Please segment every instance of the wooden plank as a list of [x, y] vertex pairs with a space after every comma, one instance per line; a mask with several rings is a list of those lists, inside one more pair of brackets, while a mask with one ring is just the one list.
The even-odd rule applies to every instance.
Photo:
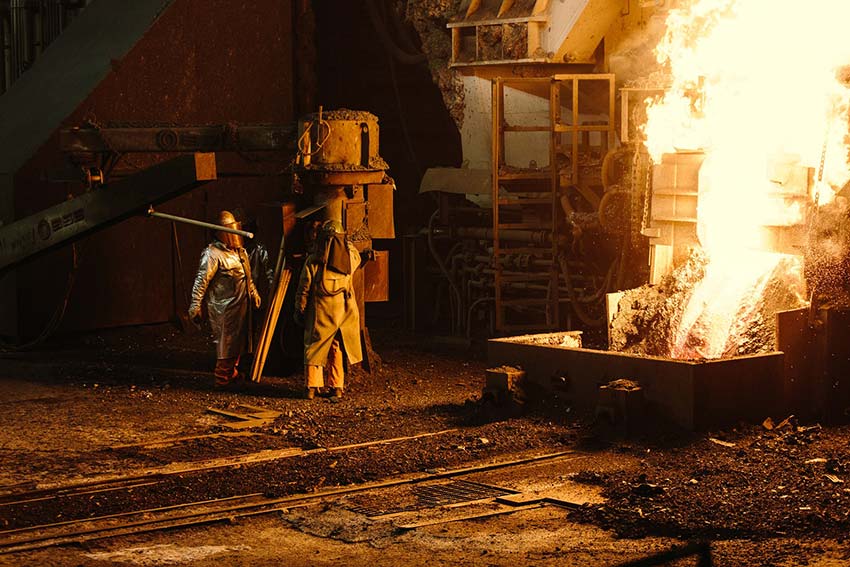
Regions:
[[507, 132], [548, 132], [552, 129], [549, 125], [535, 126], [521, 126], [505, 125], [503, 130]]
[[578, 131], [579, 132], [610, 132], [610, 125], [588, 124], [584, 125], [580, 124], [565, 124], [559, 123], [554, 126], [555, 131], [561, 133]]
[[274, 333], [286, 293], [292, 277], [292, 271], [289, 267], [285, 267], [282, 271], [278, 280], [275, 285], [275, 291], [272, 302], [268, 309], [265, 322], [258, 347], [255, 351], [254, 361], [251, 372], [251, 380], [254, 382], [260, 382], [263, 370]]
[[497, 177], [497, 182], [506, 181], [537, 180], [548, 180], [550, 176], [549, 172], [543, 171], [507, 173], [498, 173], [498, 170], [495, 174]]
[[246, 415], [219, 409], [215, 408], [207, 408], [208, 412], [240, 420], [245, 420], [249, 418]]

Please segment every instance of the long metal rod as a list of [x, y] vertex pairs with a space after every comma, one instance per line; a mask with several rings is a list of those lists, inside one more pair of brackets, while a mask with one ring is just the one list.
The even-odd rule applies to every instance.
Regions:
[[249, 239], [254, 239], [254, 234], [251, 232], [244, 231], [193, 219], [173, 215], [164, 213], [156, 212], [152, 206], [150, 206], [147, 212], [148, 216], [174, 221], [214, 230], [236, 234]]

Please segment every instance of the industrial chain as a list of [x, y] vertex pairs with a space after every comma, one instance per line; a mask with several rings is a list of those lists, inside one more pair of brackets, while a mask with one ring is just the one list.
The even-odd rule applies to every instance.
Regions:
[[634, 153], [632, 157], [631, 170], [631, 176], [630, 185], [628, 189], [632, 195], [632, 199], [630, 203], [630, 221], [632, 228], [636, 223], [638, 214], [637, 209], [637, 200], [640, 196], [638, 185], [638, 175], [640, 162], [639, 147], [635, 146]]
[[372, 238], [367, 225], [363, 222], [357, 229], [352, 232], [346, 237], [349, 242], [359, 242], [371, 240]]
[[820, 193], [820, 188], [823, 178], [830, 131], [829, 124], [826, 131], [822, 148], [821, 156], [815, 186], [815, 191], [813, 205], [814, 209], [809, 221], [808, 234], [809, 246], [811, 246], [811, 238], [815, 227], [817, 215], [819, 209]]
[[652, 159], [650, 156], [647, 166], [645, 176], [645, 185], [643, 211], [641, 225], [641, 232], [648, 228], [651, 191], [651, 177], [649, 173], [653, 164]]
[[[819, 209], [820, 191], [820, 187], [823, 177], [830, 130], [830, 125], [827, 125], [827, 129], [825, 134], [818, 171], [812, 212], [807, 229], [806, 256], [814, 255], [813, 235], [816, 229], [817, 219]], [[809, 324], [814, 326], [816, 319], [816, 315], [818, 303], [817, 298], [817, 282], [813, 282], [809, 291]]]
[[820, 186], [823, 179], [825, 166], [825, 162], [828, 146], [830, 129], [828, 124], [822, 148], [821, 156], [818, 170], [816, 186], [815, 187], [815, 198], [814, 202], [817, 212], [817, 208], [819, 204], [819, 200]]
[[828, 142], [829, 140], [830, 128], [828, 124], [827, 129], [825, 135], [821, 155], [818, 173], [818, 182], [822, 181], [825, 167], [825, 162], [828, 146]]

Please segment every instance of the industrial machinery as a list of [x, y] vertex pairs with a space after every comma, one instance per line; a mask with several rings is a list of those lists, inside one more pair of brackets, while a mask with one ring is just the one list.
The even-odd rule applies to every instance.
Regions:
[[[388, 166], [379, 154], [379, 130], [377, 117], [367, 112], [344, 109], [325, 112], [320, 108], [317, 113], [303, 117], [298, 123], [297, 153], [293, 163], [294, 189], [308, 202], [302, 205], [320, 211], [320, 220], [335, 220], [341, 222], [352, 244], [360, 251], [372, 249], [372, 238], [394, 238], [393, 207], [394, 182], [386, 173]], [[389, 297], [389, 259], [387, 251], [376, 251], [374, 262], [369, 262], [352, 276], [360, 314], [365, 313], [365, 302], [387, 301]], [[370, 370], [379, 360], [372, 349], [365, 316], [361, 316], [361, 336], [364, 347], [364, 366]], [[321, 221], [305, 224], [306, 233], [305, 240], [308, 247]]]
[[[304, 219], [306, 238], [291, 238], [279, 251], [290, 259], [283, 267], [297, 274], [312, 230], [324, 219], [340, 220], [360, 251], [372, 247], [372, 238], [393, 238], [393, 181], [386, 173], [388, 166], [378, 154], [378, 118], [366, 112], [341, 110], [324, 113], [320, 111], [289, 125], [208, 125], [204, 126], [144, 125], [102, 125], [93, 120], [60, 132], [60, 145], [86, 189], [81, 195], [0, 228], [0, 274], [36, 256], [72, 242], [134, 215], [148, 214], [177, 221], [188, 220], [155, 212], [153, 206], [221, 177], [266, 175], [291, 176], [291, 194], [281, 196], [280, 233], [293, 237], [297, 219]], [[362, 314], [365, 302], [388, 300], [388, 252], [376, 252], [376, 260], [355, 274], [355, 287]], [[216, 153], [237, 152], [248, 158], [245, 170], [222, 172], [217, 167]], [[124, 156], [128, 154], [155, 156], [178, 155], [149, 167], [126, 166]], [[361, 317], [367, 353], [371, 353], [365, 317]], [[255, 159], [260, 153], [271, 154], [272, 158]], [[367, 357], [367, 365], [377, 357]]]
[[609, 74], [566, 74], [543, 78], [493, 79], [492, 106], [492, 169], [479, 188], [468, 182], [469, 191], [454, 196], [452, 175], [442, 180], [443, 170], [428, 170], [422, 190], [440, 192], [439, 207], [426, 231], [427, 250], [446, 285], [438, 294], [438, 305], [448, 305], [451, 332], [472, 335], [474, 329], [486, 329], [488, 335], [522, 331], [605, 326], [605, 294], [628, 285], [638, 285], [645, 274], [641, 257], [646, 252], [646, 240], [640, 236], [640, 217], [633, 221], [645, 193], [646, 166], [631, 146], [616, 147], [614, 76]]

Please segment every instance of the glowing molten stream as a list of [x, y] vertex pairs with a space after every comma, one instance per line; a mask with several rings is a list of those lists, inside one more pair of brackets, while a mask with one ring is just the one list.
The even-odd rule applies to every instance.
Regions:
[[[850, 177], [847, 164], [848, 110], [849, 93], [844, 70], [850, 62], [850, 42], [843, 40], [850, 17], [850, 0], [814, 0], [807, 2], [778, 2], [774, 0], [685, 0], [682, 8], [669, 11], [666, 34], [655, 50], [659, 61], [670, 73], [672, 87], [659, 102], [648, 102], [648, 120], [644, 130], [646, 145], [656, 164], [664, 153], [699, 149], [707, 155], [700, 171], [696, 232], [709, 262], [704, 279], [697, 284], [681, 316], [671, 356], [681, 358], [717, 358], [735, 349], [733, 337], [747, 321], [748, 314], [758, 305], [772, 279], [783, 278], [802, 295], [802, 248], [793, 256], [777, 253], [776, 235], [787, 229], [804, 226], [815, 195], [822, 204], [834, 196], [832, 187], [841, 187]], [[797, 194], [790, 194], [774, 164], [813, 169], [814, 187]]]
[[739, 347], [740, 337], [745, 335], [751, 325], [759, 324], [765, 308], [765, 293], [772, 282], [783, 278], [785, 291], [797, 295], [797, 301], [801, 301], [804, 288], [802, 276], [802, 261], [800, 257], [752, 251], [741, 255], [730, 256], [728, 262], [723, 260], [710, 262], [704, 278], [697, 284], [683, 312], [671, 352], [671, 357], [682, 359], [711, 359], [734, 355]]

